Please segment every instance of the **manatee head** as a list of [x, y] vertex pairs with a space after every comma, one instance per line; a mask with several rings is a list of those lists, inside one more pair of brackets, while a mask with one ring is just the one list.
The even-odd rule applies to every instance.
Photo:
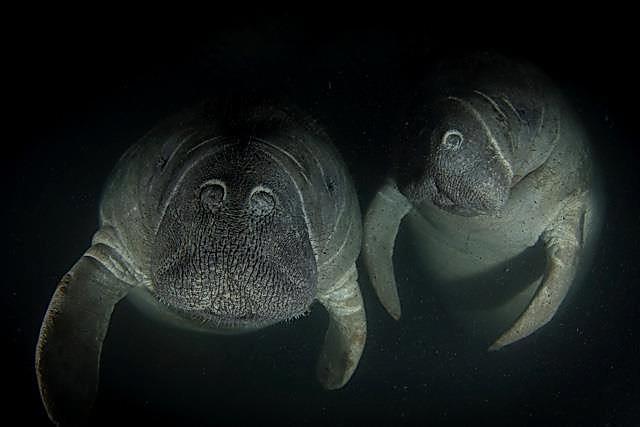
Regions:
[[179, 315], [215, 329], [234, 328], [253, 329], [302, 315], [309, 307], [316, 294], [317, 274], [316, 263], [305, 221], [305, 214], [299, 194], [290, 176], [270, 152], [271, 146], [254, 141], [238, 141], [199, 150], [175, 175], [161, 199], [164, 206], [153, 246], [152, 265], [153, 292], [157, 299]]
[[468, 216], [496, 213], [502, 208], [508, 199], [512, 177], [511, 168], [499, 145], [480, 113], [470, 104], [460, 98], [448, 97], [432, 103], [428, 108], [411, 143], [417, 148], [417, 152], [407, 151], [401, 155], [400, 164], [410, 165], [399, 171], [399, 180], [400, 190], [414, 203], [429, 200], [435, 205], [453, 214]]

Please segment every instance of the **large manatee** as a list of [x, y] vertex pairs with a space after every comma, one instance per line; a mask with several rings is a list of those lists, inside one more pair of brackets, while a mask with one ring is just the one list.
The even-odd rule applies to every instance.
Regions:
[[319, 380], [330, 390], [343, 386], [354, 372], [365, 344], [366, 324], [355, 264], [361, 245], [361, 221], [358, 200], [343, 161], [322, 129], [310, 118], [289, 109], [255, 108], [240, 116], [220, 118], [212, 108], [204, 106], [171, 118], [155, 128], [129, 149], [118, 162], [106, 186], [100, 205], [100, 225], [90, 247], [58, 284], [44, 319], [36, 349], [36, 372], [42, 398], [52, 422], [71, 425], [85, 420], [96, 397], [101, 349], [115, 304], [128, 295], [151, 315], [188, 328], [223, 333], [251, 331], [303, 315], [316, 299], [329, 311], [330, 321], [318, 367]]
[[579, 262], [586, 258], [597, 227], [598, 205], [594, 183], [594, 168], [585, 129], [568, 103], [545, 75], [531, 64], [511, 60], [495, 54], [480, 53], [441, 61], [434, 69], [406, 120], [394, 168], [372, 202], [365, 217], [363, 251], [364, 261], [376, 293], [391, 316], [397, 319], [401, 314], [392, 261], [396, 236], [404, 216], [419, 266], [459, 319], [475, 330], [484, 328], [500, 335], [490, 348], [495, 350], [528, 336], [551, 320], [576, 279]]

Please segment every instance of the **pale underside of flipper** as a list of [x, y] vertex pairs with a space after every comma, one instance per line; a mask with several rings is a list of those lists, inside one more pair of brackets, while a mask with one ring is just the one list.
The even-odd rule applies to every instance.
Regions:
[[530, 335], [550, 321], [557, 311], [574, 281], [581, 255], [592, 229], [589, 217], [592, 211], [592, 199], [588, 190], [572, 195], [565, 200], [555, 217], [543, 233], [541, 237], [545, 245], [547, 256], [547, 265], [543, 280], [529, 305], [512, 326], [497, 339], [488, 350], [496, 350], [513, 343]]
[[318, 379], [324, 387], [331, 390], [341, 388], [348, 382], [358, 365], [366, 340], [366, 320], [362, 297], [359, 289], [357, 280], [358, 276], [355, 264], [354, 264], [343, 277], [336, 281], [334, 285], [319, 295], [318, 300], [328, 311], [330, 320], [323, 347], [318, 363], [317, 370]]
[[364, 222], [363, 255], [366, 268], [371, 282], [378, 297], [388, 313], [397, 321], [401, 315], [401, 307], [396, 284], [393, 265], [393, 253], [400, 224], [405, 215], [414, 207], [399, 191], [394, 182], [388, 181], [376, 194], [366, 214]]
[[97, 253], [105, 253], [105, 248], [98, 251], [89, 251], [81, 257], [59, 283], [51, 300], [42, 325], [36, 349], [36, 373], [41, 396], [50, 419], [57, 425], [77, 425], [86, 423], [97, 393], [101, 349], [115, 304], [127, 294], [131, 286], [116, 277], [97, 259], [92, 256]]

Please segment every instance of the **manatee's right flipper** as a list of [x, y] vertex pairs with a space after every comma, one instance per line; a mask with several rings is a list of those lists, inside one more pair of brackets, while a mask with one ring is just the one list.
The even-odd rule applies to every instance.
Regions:
[[496, 350], [528, 336], [549, 322], [553, 317], [563, 301], [575, 279], [578, 265], [584, 253], [585, 243], [592, 233], [593, 221], [591, 215], [593, 209], [593, 200], [589, 191], [573, 194], [564, 201], [555, 218], [543, 233], [541, 237], [546, 246], [547, 258], [547, 268], [543, 279], [533, 299], [527, 308], [510, 328], [499, 337], [489, 349]]
[[330, 321], [321, 355], [318, 363], [317, 372], [319, 380], [326, 389], [337, 389], [343, 387], [351, 377], [357, 366], [366, 341], [366, 319], [363, 302], [357, 281], [357, 271], [355, 263], [345, 275], [326, 291], [322, 291], [318, 297], [329, 313]]
[[36, 349], [36, 374], [42, 399], [50, 419], [57, 425], [76, 425], [85, 423], [96, 396], [101, 349], [109, 324], [114, 305], [126, 295], [132, 287], [113, 275], [98, 259], [100, 254], [108, 253], [110, 249], [98, 248], [94, 245], [71, 269], [61, 280], [51, 300], [42, 325]]
[[387, 182], [377, 193], [369, 208], [365, 217], [364, 224], [363, 252], [365, 265], [371, 282], [382, 304], [390, 315], [397, 320], [401, 317], [401, 308], [393, 268], [393, 254], [396, 238], [400, 224], [403, 218], [413, 207], [411, 203], [398, 190], [394, 182]]

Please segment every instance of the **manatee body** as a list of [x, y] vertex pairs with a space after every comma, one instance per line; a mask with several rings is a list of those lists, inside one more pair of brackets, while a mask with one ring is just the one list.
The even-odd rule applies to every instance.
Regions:
[[516, 62], [495, 54], [477, 54], [441, 62], [435, 69], [407, 124], [393, 171], [374, 199], [365, 217], [363, 256], [372, 282], [383, 305], [394, 318], [399, 318], [401, 311], [393, 270], [392, 257], [398, 228], [404, 217], [415, 258], [433, 287], [467, 326], [485, 328], [501, 334], [490, 349], [497, 349], [530, 335], [553, 317], [577, 276], [579, 263], [588, 257], [598, 222], [598, 204], [594, 188], [594, 168], [584, 128], [570, 107], [546, 76], [530, 64]]
[[329, 389], [343, 387], [356, 368], [366, 339], [366, 324], [355, 264], [361, 245], [361, 222], [358, 200], [344, 164], [325, 132], [309, 117], [286, 109], [258, 108], [237, 116], [222, 119], [209, 107], [200, 107], [162, 122], [128, 150], [118, 162], [104, 190], [100, 208], [100, 226], [89, 249], [60, 281], [45, 316], [36, 350], [36, 370], [41, 396], [52, 422], [72, 425], [87, 418], [97, 391], [100, 351], [115, 303], [128, 295], [146, 312], [176, 325], [219, 333], [238, 333], [254, 330], [303, 315], [316, 299], [329, 311], [330, 322], [318, 367], [319, 380]]

